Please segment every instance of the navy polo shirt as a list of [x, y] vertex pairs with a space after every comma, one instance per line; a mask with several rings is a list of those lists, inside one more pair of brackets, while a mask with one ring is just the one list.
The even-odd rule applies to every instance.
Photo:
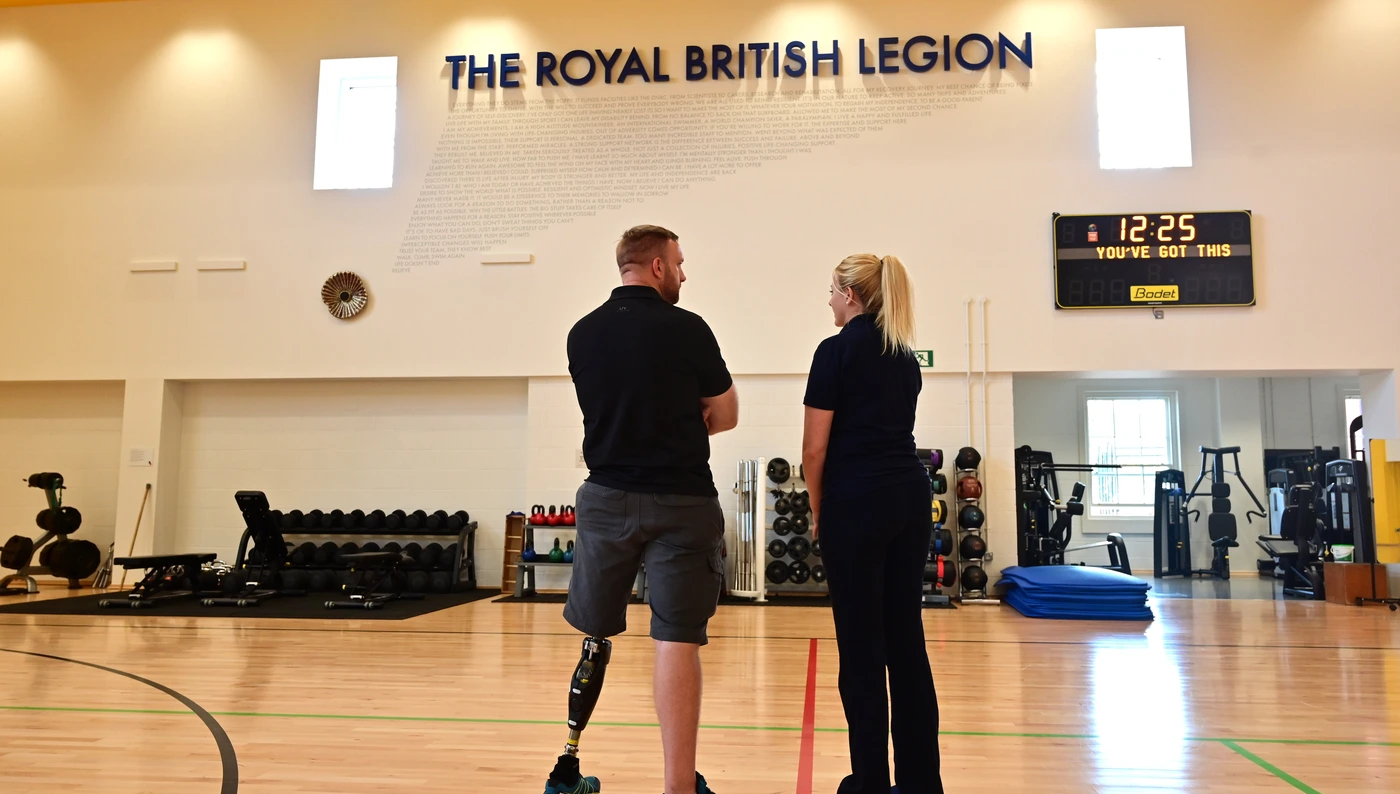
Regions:
[[853, 496], [881, 487], [928, 479], [927, 473], [917, 455], [913, 431], [917, 401], [923, 383], [918, 364], [912, 353], [882, 353], [883, 339], [873, 314], [863, 314], [851, 319], [840, 333], [821, 342], [814, 355], [804, 400], [804, 405], [834, 412], [822, 484], [825, 496]]
[[711, 329], [700, 316], [666, 302], [654, 288], [643, 286], [622, 286], [613, 291], [609, 301], [577, 322], [569, 333], [567, 344], [569, 367], [585, 422], [584, 455], [592, 483], [629, 492], [717, 496], [709, 464], [710, 446], [700, 400], [726, 393], [733, 383]]

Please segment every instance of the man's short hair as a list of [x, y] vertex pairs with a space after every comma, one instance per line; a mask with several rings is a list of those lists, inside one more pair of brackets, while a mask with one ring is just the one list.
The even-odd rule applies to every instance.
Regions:
[[653, 225], [638, 225], [624, 232], [617, 245], [616, 252], [617, 263], [620, 269], [630, 264], [649, 265], [652, 260], [663, 255], [669, 241], [678, 241], [678, 235], [671, 231], [662, 227]]

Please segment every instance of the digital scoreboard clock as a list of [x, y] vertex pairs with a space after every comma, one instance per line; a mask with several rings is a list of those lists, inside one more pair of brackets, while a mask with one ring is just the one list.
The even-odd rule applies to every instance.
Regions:
[[1255, 304], [1253, 272], [1251, 214], [1247, 211], [1224, 212], [1115, 214], [1109, 215], [1053, 215], [1055, 302], [1058, 309], [1085, 309], [1157, 306], [1250, 306]]

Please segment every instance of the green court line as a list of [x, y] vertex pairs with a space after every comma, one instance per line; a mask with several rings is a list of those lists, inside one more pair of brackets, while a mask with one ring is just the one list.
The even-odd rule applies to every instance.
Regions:
[[[231, 717], [343, 720], [464, 724], [561, 725], [562, 720], [382, 715], [361, 715], [220, 711], [210, 711], [214, 716]], [[1228, 745], [1261, 744], [1368, 747], [1400, 747], [1400, 742], [1259, 738], [1183, 737], [1186, 741], [1224, 744]], [[18, 705], [0, 705], [0, 711], [105, 714], [136, 714], [170, 716], [189, 716], [190, 712], [183, 710], [24, 706]], [[1098, 735], [1043, 732], [943, 731], [939, 735], [965, 737], [1079, 740], [1097, 740]], [[719, 725], [700, 725], [705, 730], [723, 730], [800, 733], [801, 727], [788, 726]], [[658, 723], [590, 721], [590, 725], [614, 727], [659, 728]], [[847, 733], [847, 727], [817, 727], [814, 731], [825, 733]]]
[[1317, 790], [1307, 785], [1255, 754], [1242, 747], [1235, 741], [1221, 740], [1220, 743], [1257, 765], [1298, 790], [1310, 794], [1321, 794]]

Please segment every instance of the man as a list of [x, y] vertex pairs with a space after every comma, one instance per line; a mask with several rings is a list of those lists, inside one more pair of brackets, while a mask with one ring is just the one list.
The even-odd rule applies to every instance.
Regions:
[[723, 516], [709, 465], [709, 436], [737, 426], [737, 395], [713, 333], [701, 317], [676, 306], [685, 276], [677, 234], [656, 226], [638, 226], [624, 233], [615, 250], [623, 284], [610, 299], [575, 325], [568, 337], [569, 366], [584, 419], [584, 454], [590, 472], [576, 499], [578, 535], [565, 619], [588, 637], [570, 689], [568, 743], [546, 787], [546, 794], [584, 794], [601, 790], [597, 779], [578, 774], [578, 740], [598, 699], [611, 650], [609, 637], [625, 631], [627, 607], [639, 566], [645, 562], [652, 615], [649, 633], [655, 642], [654, 698], [662, 735], [667, 794], [705, 794], [710, 791], [695, 768], [702, 683], [699, 647], [707, 643], [706, 626], [714, 613], [723, 582]]

